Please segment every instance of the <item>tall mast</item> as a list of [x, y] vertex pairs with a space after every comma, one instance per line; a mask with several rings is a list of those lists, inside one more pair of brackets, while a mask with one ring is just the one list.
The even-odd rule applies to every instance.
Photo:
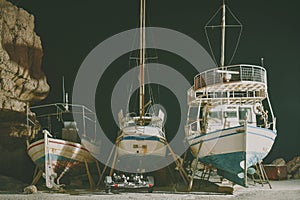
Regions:
[[221, 54], [221, 59], [220, 63], [221, 67], [223, 67], [225, 63], [224, 64], [225, 60], [225, 30], [226, 22], [225, 20], [226, 16], [225, 18], [226, 13], [225, 0], [223, 0], [223, 4], [222, 7], [223, 11], [222, 18], [222, 39]]
[[144, 115], [144, 95], [145, 91], [144, 86], [144, 74], [145, 56], [145, 6], [145, 0], [140, 0], [140, 78], [139, 76], [140, 84], [140, 88], [139, 92], [140, 100], [140, 118], [141, 120]]

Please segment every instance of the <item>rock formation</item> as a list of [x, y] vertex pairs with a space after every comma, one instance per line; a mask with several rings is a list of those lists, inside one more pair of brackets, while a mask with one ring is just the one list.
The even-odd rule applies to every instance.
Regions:
[[41, 70], [43, 52], [40, 38], [34, 31], [34, 16], [30, 14], [21, 8], [18, 8], [12, 4], [4, 0], [0, 0], [0, 82], [0, 127], [7, 129], [11, 129], [9, 135], [18, 137], [30, 134], [23, 130], [18, 131], [26, 111], [26, 104], [38, 100], [44, 99], [47, 95], [49, 91], [49, 87], [44, 74]]
[[[4, 0], [0, 0], [0, 163], [0, 167], [1, 173], [7, 174], [6, 172], [10, 170], [15, 166], [24, 167], [23, 161], [29, 163], [28, 157], [26, 154], [25, 137], [33, 136], [33, 132], [28, 129], [26, 125], [26, 115], [27, 107], [31, 102], [44, 99], [47, 95], [50, 89], [45, 76], [41, 69], [43, 52], [40, 37], [34, 31], [34, 16], [30, 14], [23, 9], [15, 6], [11, 3]], [[13, 173], [18, 177], [18, 171]]]
[[278, 158], [274, 160], [271, 164], [278, 166], [281, 166], [286, 165], [286, 161], [282, 158]]
[[287, 163], [287, 170], [290, 175], [291, 173], [291, 177], [297, 179], [299, 179], [300, 177], [300, 156], [297, 156], [295, 157], [290, 161]]

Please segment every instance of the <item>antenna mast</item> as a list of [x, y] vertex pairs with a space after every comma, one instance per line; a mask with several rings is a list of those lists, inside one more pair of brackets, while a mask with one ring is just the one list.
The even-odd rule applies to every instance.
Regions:
[[220, 63], [221, 67], [223, 67], [225, 63], [225, 34], [226, 20], [225, 22], [226, 18], [225, 20], [226, 16], [226, 13], [225, 0], [223, 0], [223, 4], [222, 7], [223, 11], [222, 18], [222, 39], [221, 54], [221, 59]]

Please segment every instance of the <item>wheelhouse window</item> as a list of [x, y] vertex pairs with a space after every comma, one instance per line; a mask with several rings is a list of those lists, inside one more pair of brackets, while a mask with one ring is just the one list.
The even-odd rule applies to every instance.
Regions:
[[222, 111], [210, 111], [208, 114], [208, 123], [215, 124], [221, 124], [222, 122]]
[[209, 113], [209, 117], [211, 118], [222, 119], [222, 112], [220, 111], [212, 111], [210, 112]]
[[246, 118], [248, 123], [249, 122], [252, 123], [252, 117], [251, 112], [252, 114], [251, 109], [252, 108], [240, 107], [239, 110], [239, 119], [240, 121], [244, 121]]
[[224, 118], [237, 118], [237, 112], [235, 111], [225, 111], [224, 114]]

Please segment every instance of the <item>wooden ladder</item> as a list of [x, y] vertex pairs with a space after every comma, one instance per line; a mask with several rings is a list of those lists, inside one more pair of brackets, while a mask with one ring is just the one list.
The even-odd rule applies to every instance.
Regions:
[[252, 175], [254, 183], [258, 183], [262, 185], [263, 186], [264, 184], [268, 184], [270, 189], [272, 189], [272, 187], [270, 183], [266, 173], [264, 167], [262, 163], [262, 161], [260, 161], [255, 165], [256, 169], [256, 174], [258, 175], [259, 179], [259, 180], [254, 179], [254, 178]]

